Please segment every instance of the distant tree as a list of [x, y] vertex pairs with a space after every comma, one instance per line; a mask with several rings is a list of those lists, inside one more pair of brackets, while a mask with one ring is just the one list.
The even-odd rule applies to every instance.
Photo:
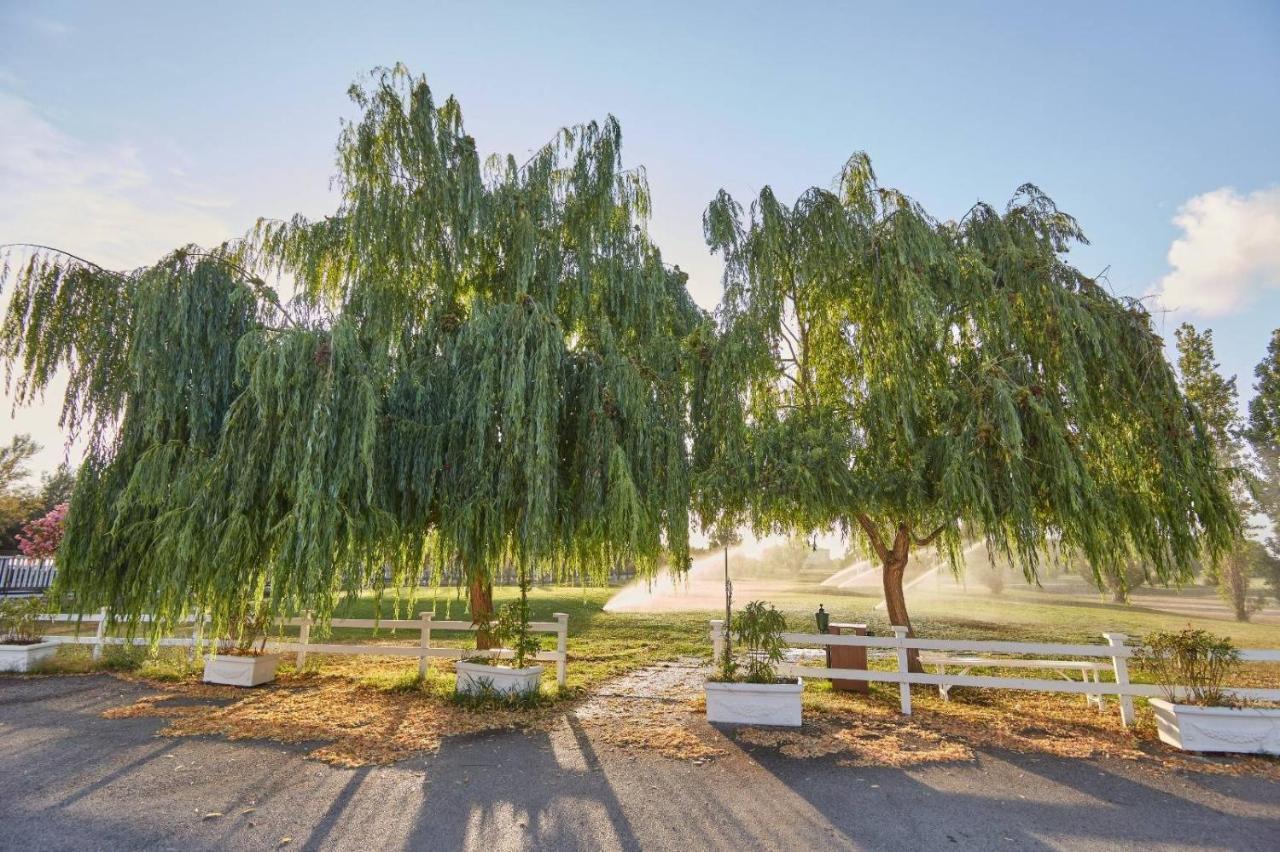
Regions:
[[13, 438], [8, 446], [0, 446], [0, 492], [6, 492], [14, 489], [29, 476], [29, 462], [42, 448], [26, 434], [18, 434]]
[[62, 462], [55, 468], [53, 472], [42, 475], [39, 496], [42, 509], [46, 513], [61, 504], [68, 503], [74, 490], [76, 477], [74, 469], [67, 462]]
[[910, 628], [902, 580], [912, 549], [936, 545], [958, 567], [962, 541], [982, 539], [1034, 580], [1041, 549], [1049, 539], [1082, 554], [1101, 572], [1136, 555], [1147, 559], [1161, 578], [1187, 577], [1197, 554], [1228, 549], [1239, 519], [1200, 419], [1183, 398], [1146, 310], [1137, 301], [1120, 299], [1067, 263], [1062, 255], [1083, 236], [1076, 222], [1031, 184], [1021, 188], [1003, 212], [979, 203], [959, 222], [938, 222], [903, 193], [879, 185], [865, 154], [850, 158], [833, 189], [812, 188], [788, 208], [766, 186], [748, 212], [722, 191], [703, 216], [708, 245], [725, 257], [724, 296], [718, 314], [722, 335], [709, 364], [695, 454], [701, 515], [745, 520], [758, 529], [804, 531], [835, 527], [858, 534], [881, 563], [890, 622]]
[[21, 434], [15, 436], [7, 446], [0, 446], [0, 552], [14, 552], [17, 548], [17, 536], [23, 524], [39, 513], [40, 505], [39, 495], [26, 483], [30, 474], [29, 463], [40, 449], [40, 445], [33, 441], [29, 435]]
[[1132, 590], [1142, 585], [1147, 580], [1148, 570], [1140, 559], [1130, 558], [1120, 565], [1109, 565], [1105, 571], [1097, 571], [1081, 559], [1072, 560], [1076, 573], [1100, 591], [1109, 594], [1113, 603], [1127, 603]]
[[[1183, 391], [1189, 401], [1197, 407], [1212, 439], [1219, 464], [1225, 470], [1231, 471], [1236, 476], [1232, 496], [1242, 517], [1253, 509], [1244, 473], [1246, 466], [1235, 376], [1224, 378], [1215, 359], [1212, 330], [1198, 331], [1190, 323], [1183, 323], [1175, 332]], [[1238, 621], [1247, 621], [1253, 608], [1250, 593], [1250, 576], [1255, 563], [1251, 551], [1240, 537], [1220, 560], [1207, 560], [1208, 577], [1216, 582], [1221, 596], [1232, 608]]]
[[708, 538], [708, 550], [719, 550], [739, 545], [742, 541], [742, 536], [739, 530], [731, 526], [712, 530]]
[[981, 583], [985, 586], [991, 595], [1001, 595], [1005, 588], [1005, 567], [999, 560], [988, 560], [975, 565], [969, 565], [970, 574], [976, 574]]
[[1250, 401], [1248, 434], [1251, 440], [1280, 445], [1280, 327], [1272, 332], [1266, 354], [1255, 370], [1255, 397]]
[[1255, 395], [1249, 406], [1249, 417], [1246, 435], [1254, 452], [1257, 466], [1253, 480], [1255, 500], [1260, 511], [1267, 516], [1271, 525], [1270, 534], [1266, 541], [1267, 559], [1263, 570], [1274, 595], [1280, 599], [1280, 530], [1280, 329], [1276, 329], [1272, 334], [1265, 356], [1255, 369]]

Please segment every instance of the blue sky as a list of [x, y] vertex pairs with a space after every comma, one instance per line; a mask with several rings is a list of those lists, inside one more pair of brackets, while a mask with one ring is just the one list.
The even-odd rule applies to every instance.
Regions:
[[[141, 265], [183, 242], [215, 242], [247, 231], [257, 216], [318, 215], [333, 207], [329, 186], [339, 117], [352, 115], [345, 88], [364, 71], [401, 60], [428, 77], [437, 94], [458, 96], [470, 131], [484, 151], [525, 153], [549, 138], [557, 127], [614, 113], [623, 125], [625, 159], [647, 167], [655, 202], [651, 231], [668, 259], [690, 272], [694, 297], [711, 307], [719, 294], [719, 266], [701, 239], [701, 211], [721, 186], [745, 201], [767, 182], [784, 198], [831, 180], [852, 151], [867, 150], [883, 183], [905, 189], [939, 218], [958, 218], [978, 199], [1002, 205], [1022, 182], [1033, 181], [1078, 218], [1094, 244], [1074, 254], [1086, 273], [1105, 269], [1116, 292], [1150, 298], [1169, 334], [1183, 318], [1215, 329], [1220, 359], [1248, 396], [1253, 369], [1280, 315], [1280, 3], [981, 4], [656, 3], [627, 5], [306, 3], [138, 4], [0, 2], [0, 241], [50, 242], [112, 265]], [[41, 468], [62, 457], [55, 405], [0, 420], [0, 439], [28, 430], [48, 446]]]

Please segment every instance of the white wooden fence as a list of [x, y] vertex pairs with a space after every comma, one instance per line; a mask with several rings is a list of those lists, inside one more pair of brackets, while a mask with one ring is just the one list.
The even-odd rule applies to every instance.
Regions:
[[[338, 643], [318, 644], [310, 643], [310, 631], [314, 623], [310, 615], [277, 622], [285, 625], [299, 627], [299, 641], [292, 643], [268, 642], [268, 647], [277, 652], [297, 652], [296, 665], [303, 668], [308, 653], [349, 654], [373, 654], [418, 657], [420, 674], [426, 675], [429, 658], [464, 659], [478, 654], [475, 650], [432, 646], [432, 631], [473, 631], [478, 628], [469, 621], [435, 621], [432, 612], [422, 612], [417, 619], [330, 619], [329, 626], [349, 628], [415, 630], [419, 632], [418, 646], [356, 645]], [[535, 633], [551, 633], [556, 635], [556, 651], [540, 651], [534, 658], [539, 661], [556, 663], [557, 684], [564, 687], [567, 676], [567, 646], [568, 614], [554, 612], [552, 622], [530, 622], [529, 629]], [[514, 653], [506, 649], [492, 652], [502, 658], [511, 658]]]
[[[297, 667], [304, 667], [308, 653], [418, 657], [420, 674], [426, 675], [429, 658], [464, 659], [484, 652], [506, 659], [514, 655], [509, 649], [480, 652], [468, 649], [432, 646], [432, 631], [473, 631], [477, 629], [470, 621], [436, 621], [431, 612], [422, 612], [417, 619], [330, 619], [329, 626], [343, 628], [388, 629], [417, 631], [420, 639], [416, 645], [390, 645], [327, 643], [313, 643], [309, 637], [315, 622], [309, 614], [296, 618], [278, 620], [274, 624], [299, 628], [298, 640], [294, 642], [268, 640], [265, 648], [274, 653], [295, 653]], [[149, 645], [150, 639], [107, 636], [108, 615], [103, 611], [86, 614], [52, 614], [41, 617], [52, 622], [77, 622], [97, 625], [93, 635], [47, 636], [45, 640], [63, 643], [93, 645], [93, 659], [99, 659], [104, 646], [114, 644]], [[566, 684], [568, 615], [564, 613], [553, 613], [554, 621], [529, 623], [530, 632], [556, 634], [556, 650], [538, 652], [535, 660], [555, 663], [557, 684], [562, 687]], [[189, 637], [166, 637], [159, 640], [158, 645], [190, 648], [189, 654], [193, 659], [204, 646], [213, 643], [203, 638], [204, 622], [192, 618], [193, 635]], [[150, 616], [143, 616], [142, 621], [150, 621]]]
[[[847, 679], [899, 684], [901, 713], [911, 715], [911, 684], [921, 684], [942, 687], [967, 687], [1011, 689], [1118, 697], [1122, 723], [1130, 726], [1134, 719], [1133, 696], [1158, 697], [1166, 692], [1160, 685], [1130, 683], [1128, 661], [1138, 649], [1125, 644], [1127, 636], [1121, 633], [1103, 633], [1107, 645], [909, 638], [905, 627], [892, 627], [894, 636], [872, 636], [784, 633], [782, 639], [792, 646], [849, 646], [891, 650], [896, 663], [895, 670], [841, 669], [785, 663], [777, 668], [783, 676]], [[992, 654], [1047, 655], [1106, 659], [1110, 661], [1115, 682], [1091, 680], [1080, 681], [942, 673], [913, 673], [908, 671], [908, 653], [910, 649], [948, 653], [959, 652]], [[1280, 701], [1280, 689], [1230, 688], [1224, 692], [1244, 699]], [[1280, 649], [1250, 649], [1240, 651], [1244, 662], [1280, 662]], [[723, 653], [724, 620], [711, 620], [710, 636], [716, 659]], [[1001, 668], [1000, 658], [987, 658], [981, 666], [963, 663], [970, 668]], [[1175, 686], [1175, 691], [1185, 691], [1181, 686]]]

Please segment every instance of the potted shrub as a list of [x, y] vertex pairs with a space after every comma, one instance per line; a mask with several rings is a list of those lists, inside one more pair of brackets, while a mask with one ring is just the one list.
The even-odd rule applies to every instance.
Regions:
[[[496, 625], [485, 625], [498, 645], [487, 654], [480, 653], [467, 660], [460, 660], [456, 665], [456, 692], [468, 696], [496, 695], [503, 698], [527, 698], [539, 693], [543, 667], [539, 665], [526, 665], [535, 659], [540, 647], [539, 641], [529, 630], [529, 613], [527, 596], [529, 585], [527, 577], [522, 569], [520, 580], [520, 597], [500, 608]], [[499, 661], [504, 649], [510, 650], [512, 666], [501, 665]]]
[[[785, 618], [773, 606], [754, 600], [732, 617], [717, 675], [705, 684], [707, 718], [709, 722], [798, 727], [802, 722], [801, 699], [804, 684], [800, 678], [778, 679], [776, 668], [786, 647], [781, 637], [785, 629]], [[741, 661], [736, 659], [732, 650], [735, 640], [745, 653]]]
[[210, 683], [251, 687], [275, 680], [280, 655], [265, 653], [266, 635], [270, 622], [270, 616], [264, 604], [259, 604], [255, 609], [246, 609], [234, 623], [235, 638], [218, 640], [216, 652], [207, 656], [204, 664], [203, 681]]
[[1163, 742], [1188, 751], [1254, 753], [1280, 755], [1280, 708], [1243, 705], [1230, 699], [1224, 690], [1225, 679], [1239, 665], [1240, 655], [1229, 640], [1204, 631], [1189, 628], [1179, 632], [1157, 632], [1148, 635], [1136, 658], [1138, 668], [1151, 675], [1164, 687], [1165, 697], [1147, 699], [1155, 712], [1158, 735]]
[[17, 672], [31, 671], [56, 653], [58, 643], [43, 639], [44, 626], [40, 619], [45, 610], [45, 600], [39, 597], [11, 598], [0, 602], [0, 671]]

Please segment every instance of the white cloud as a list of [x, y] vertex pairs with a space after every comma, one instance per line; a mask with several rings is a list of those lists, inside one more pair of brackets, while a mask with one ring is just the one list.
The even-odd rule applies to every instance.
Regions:
[[[44, 244], [64, 249], [113, 269], [129, 269], [152, 263], [172, 249], [193, 242], [209, 247], [240, 233], [217, 214], [224, 201], [221, 194], [172, 172], [168, 163], [150, 163], [137, 148], [127, 144], [90, 143], [69, 134], [45, 118], [25, 99], [0, 91], [0, 243], [23, 242]], [[48, 470], [63, 459], [66, 438], [57, 424], [63, 386], [61, 378], [52, 383], [43, 406], [39, 402], [8, 417], [13, 404], [0, 379], [0, 440], [7, 442], [13, 433], [28, 432], [45, 447], [33, 466], [38, 470]], [[8, 293], [0, 293], [0, 313], [7, 302]], [[71, 457], [74, 462], [80, 454], [74, 448]]]
[[138, 149], [126, 144], [89, 144], [57, 128], [38, 113], [30, 103], [9, 93], [0, 94], [0, 213], [0, 242], [34, 242], [64, 248], [110, 267], [129, 268], [152, 262], [173, 248], [189, 243], [218, 244], [236, 232], [211, 212], [208, 203], [191, 202], [217, 195], [145, 162]]
[[1280, 287], [1280, 185], [1243, 196], [1231, 188], [1225, 187], [1193, 197], [1182, 205], [1172, 222], [1183, 232], [1170, 246], [1167, 259], [1172, 271], [1162, 279], [1156, 290], [1160, 303], [1169, 310], [1191, 312], [1206, 316], [1221, 316], [1245, 307], [1264, 289]]

